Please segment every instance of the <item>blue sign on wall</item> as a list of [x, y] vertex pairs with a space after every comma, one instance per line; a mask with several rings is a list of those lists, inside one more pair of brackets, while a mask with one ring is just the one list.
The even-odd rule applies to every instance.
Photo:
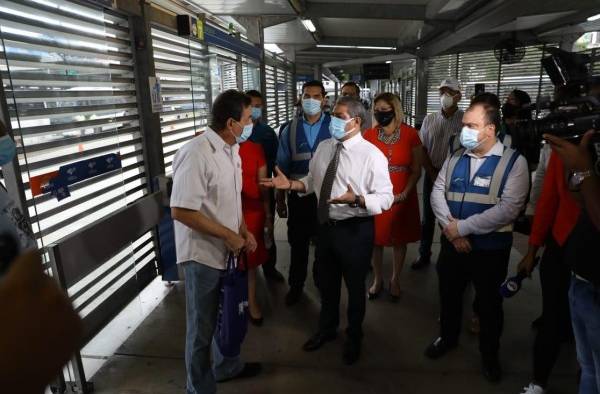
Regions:
[[121, 160], [118, 154], [114, 153], [76, 162], [66, 165], [60, 167], [57, 176], [49, 181], [48, 185], [44, 187], [43, 193], [51, 192], [59, 201], [70, 196], [69, 185], [118, 169], [122, 167]]
[[315, 78], [311, 75], [307, 75], [297, 74], [296, 77], [296, 81], [299, 82], [307, 82], [312, 80]]
[[206, 24], [205, 29], [205, 42], [210, 45], [221, 47], [229, 50], [255, 59], [260, 61], [261, 50], [258, 46], [247, 43], [212, 26]]

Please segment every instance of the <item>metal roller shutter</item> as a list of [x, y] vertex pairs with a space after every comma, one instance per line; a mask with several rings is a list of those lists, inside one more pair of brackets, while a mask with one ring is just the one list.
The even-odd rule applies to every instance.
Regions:
[[266, 90], [267, 122], [273, 129], [277, 129], [278, 124], [279, 124], [277, 108], [276, 85], [275, 72], [275, 68], [269, 65], [265, 65]]
[[183, 38], [158, 27], [152, 27], [152, 42], [156, 72], [156, 76], [160, 78], [163, 106], [161, 113], [161, 127], [164, 161], [167, 175], [172, 172], [172, 161], [177, 150], [198, 133], [202, 132], [206, 129], [208, 116], [208, 96], [209, 82], [207, 77], [208, 73], [208, 61], [205, 47], [201, 43], [191, 39]]
[[513, 64], [501, 64], [500, 81], [498, 96], [503, 103], [511, 91], [515, 89], [523, 90], [529, 94], [533, 103], [537, 101], [539, 95], [546, 96], [552, 96], [554, 88], [549, 78], [542, 68], [541, 63], [542, 57], [549, 55], [545, 52], [545, 48], [541, 46], [532, 46], [526, 48], [526, 52], [524, 57], [521, 62]]
[[292, 119], [295, 114], [296, 97], [294, 91], [294, 79], [292, 71], [286, 71], [286, 88], [288, 93], [287, 98], [287, 103], [288, 107], [287, 116], [288, 121]]
[[243, 91], [256, 90], [260, 91], [260, 66], [258, 63], [254, 62], [249, 59], [244, 59], [242, 64], [243, 78]]
[[221, 92], [232, 89], [238, 90], [237, 81], [237, 77], [236, 54], [225, 49], [209, 45], [208, 50], [211, 58], [210, 62], [211, 84], [213, 95], [213, 102]]
[[454, 54], [450, 55], [438, 56], [428, 60], [427, 105], [427, 113], [437, 112], [440, 108], [440, 104], [438, 88], [441, 81], [449, 76], [453, 77], [457, 77], [458, 71], [458, 55]]
[[462, 99], [459, 103], [459, 108], [465, 110], [468, 106], [471, 98], [475, 92], [475, 84], [483, 83], [487, 92], [497, 93], [500, 68], [493, 51], [480, 51], [482, 52], [460, 53], [458, 64], [458, 80], [460, 81], [462, 89]]
[[553, 92], [553, 87], [548, 77], [542, 68], [540, 62], [544, 53], [544, 48], [540, 46], [529, 46], [523, 59], [519, 63], [511, 64], [499, 64], [494, 55], [493, 51], [485, 51], [438, 56], [429, 61], [428, 90], [428, 114], [440, 109], [438, 88], [440, 81], [448, 76], [457, 77], [461, 83], [463, 91], [463, 98], [459, 104], [460, 109], [466, 109], [472, 96], [475, 92], [475, 84], [485, 83], [485, 90], [498, 95], [500, 100], [504, 102], [508, 94], [514, 89], [520, 89], [525, 91], [530, 95], [533, 102], [537, 101], [538, 95], [551, 96]]
[[[148, 193], [136, 94], [133, 61], [128, 20], [118, 14], [66, 0], [42, 1], [23, 0], [15, 1], [4, 0], [0, 9], [0, 69], [12, 126], [18, 147], [18, 158], [22, 172], [23, 186], [35, 236], [41, 248], [105, 217]], [[96, 307], [122, 284], [143, 270], [156, 276], [155, 247], [151, 233], [147, 233], [96, 270], [69, 289], [77, 310], [84, 316]], [[29, 178], [58, 170], [59, 166], [109, 153], [120, 153], [123, 168], [75, 184], [70, 187], [71, 197], [59, 202], [49, 194], [34, 196], [29, 183]]]
[[415, 126], [416, 104], [415, 94], [416, 90], [416, 61], [412, 66], [406, 69], [401, 72], [399, 80], [393, 82], [394, 90], [401, 98], [405, 115], [405, 122], [411, 126]]
[[276, 73], [277, 101], [278, 124], [282, 123], [287, 122], [288, 118], [288, 106], [287, 90], [286, 75], [286, 71], [280, 68], [278, 68]]
[[267, 100], [267, 108], [268, 122], [270, 126], [277, 130], [279, 126], [292, 118], [294, 113], [294, 107], [295, 101], [293, 85], [293, 64], [288, 61], [283, 57], [267, 51], [265, 51]]

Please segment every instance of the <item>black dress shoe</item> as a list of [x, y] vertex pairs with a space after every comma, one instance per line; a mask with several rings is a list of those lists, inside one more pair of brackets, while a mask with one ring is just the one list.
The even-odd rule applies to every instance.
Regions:
[[412, 263], [411, 268], [413, 270], [419, 270], [424, 268], [430, 265], [431, 261], [429, 257], [425, 258], [426, 257], [419, 257], [417, 260]]
[[541, 326], [543, 323], [543, 315], [535, 319], [531, 324], [531, 328], [534, 330], [539, 330]]
[[300, 300], [303, 293], [303, 289], [301, 288], [295, 287], [291, 287], [287, 294], [285, 298], [285, 302], [286, 306], [292, 306], [298, 303]]
[[254, 377], [258, 375], [262, 372], [262, 367], [261, 363], [253, 362], [246, 362], [241, 372], [236, 375], [235, 376], [219, 380], [217, 382], [221, 383], [233, 380], [244, 379]]
[[425, 354], [427, 358], [433, 359], [437, 359], [441, 357], [451, 350], [456, 347], [456, 344], [449, 344], [444, 341], [441, 337], [439, 337], [425, 349]]
[[492, 383], [498, 383], [502, 378], [502, 369], [498, 359], [495, 356], [494, 358], [482, 359], [482, 372], [485, 379]]
[[273, 268], [269, 268], [267, 269], [263, 269], [264, 274], [266, 279], [281, 283], [285, 281], [284, 275], [280, 273], [277, 269]]
[[343, 349], [343, 360], [345, 365], [351, 365], [355, 363], [359, 360], [360, 354], [361, 345], [359, 341], [356, 341], [351, 339], [347, 339], [344, 344]]
[[250, 315], [249, 314], [249, 319], [252, 325], [259, 327], [263, 325], [264, 319], [262, 316], [259, 318], [255, 318]]
[[307, 352], [315, 351], [322, 347], [326, 343], [335, 340], [337, 336], [337, 333], [326, 333], [318, 332], [310, 338], [303, 346], [302, 349]]

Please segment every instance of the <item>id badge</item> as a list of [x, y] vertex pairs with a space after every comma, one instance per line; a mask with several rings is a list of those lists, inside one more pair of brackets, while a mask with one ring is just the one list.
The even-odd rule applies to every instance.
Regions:
[[485, 188], [489, 188], [490, 186], [491, 181], [491, 177], [481, 177], [477, 176], [474, 180], [474, 186], [479, 187]]

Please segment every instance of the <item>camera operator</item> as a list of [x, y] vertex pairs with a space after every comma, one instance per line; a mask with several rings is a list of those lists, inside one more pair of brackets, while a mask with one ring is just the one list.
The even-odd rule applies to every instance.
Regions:
[[600, 393], [600, 263], [599, 259], [600, 253], [600, 184], [597, 164], [595, 170], [589, 146], [596, 131], [589, 131], [584, 136], [580, 144], [576, 145], [558, 137], [550, 135], [543, 136], [550, 143], [554, 151], [559, 155], [569, 173], [569, 187], [578, 193], [583, 200], [582, 211], [566, 245], [565, 258], [572, 266], [573, 274], [569, 295], [572, 321], [576, 342], [578, 360], [582, 371], [579, 394]]

